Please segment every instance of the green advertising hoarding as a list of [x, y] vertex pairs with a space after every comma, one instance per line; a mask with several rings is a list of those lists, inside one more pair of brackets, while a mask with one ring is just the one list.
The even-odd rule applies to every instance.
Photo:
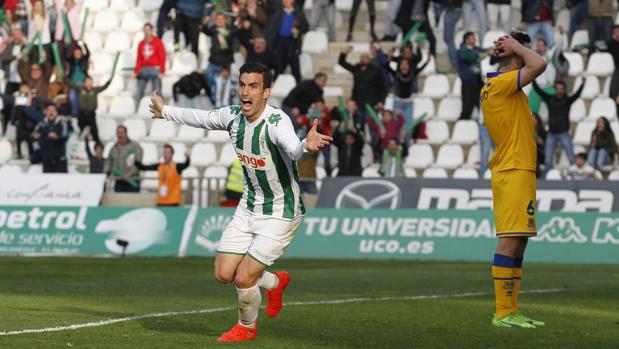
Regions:
[[[313, 209], [308, 212], [285, 256], [293, 258], [389, 259], [461, 260], [486, 261], [491, 258], [497, 243], [494, 233], [492, 212], [488, 210], [465, 211], [461, 210], [372, 210], [370, 216], [366, 210], [354, 210]], [[619, 263], [619, 214], [546, 212], [539, 213], [537, 221], [539, 235], [532, 240], [527, 252], [527, 261], [574, 263]], [[217, 243], [234, 210], [227, 209], [204, 209], [198, 211], [193, 227], [192, 235], [187, 241], [186, 249], [181, 247], [181, 255], [213, 256], [216, 252]]]
[[[118, 239], [127, 241], [126, 254], [144, 256], [214, 256], [222, 233], [232, 217], [234, 209], [161, 208], [51, 207], [1, 207], [0, 212], [0, 255], [91, 255], [106, 256], [121, 255], [123, 248], [116, 243]], [[287, 252], [285, 258], [388, 259], [408, 259], [489, 261], [496, 245], [491, 210], [468, 211], [460, 210], [372, 210], [370, 216], [366, 210], [310, 209]], [[527, 261], [571, 263], [619, 263], [619, 214], [547, 212], [539, 213], [537, 223], [539, 235], [532, 240], [527, 252]]]
[[0, 207], [0, 254], [37, 255], [120, 255], [124, 249], [117, 243], [118, 239], [129, 242], [125, 252], [129, 255], [160, 256], [176, 255], [189, 209], [181, 208], [136, 208], [86, 207]]

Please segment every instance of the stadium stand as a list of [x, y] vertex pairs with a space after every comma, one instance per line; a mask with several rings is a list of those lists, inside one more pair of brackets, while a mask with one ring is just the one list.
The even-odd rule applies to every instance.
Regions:
[[[374, 93], [381, 94], [380, 102], [373, 106], [379, 118], [384, 119], [383, 108], [402, 115], [404, 103], [411, 103], [410, 115], [403, 115], [407, 126], [424, 117], [414, 131], [402, 138], [403, 162], [406, 176], [477, 178], [480, 159], [478, 111], [473, 111], [473, 120], [459, 120], [462, 107], [462, 82], [447, 56], [447, 48], [443, 40], [444, 24], [442, 20], [433, 26], [436, 42], [436, 54], [431, 56], [427, 39], [415, 40], [412, 52], [415, 62], [411, 69], [422, 69], [413, 73], [412, 98], [399, 98], [397, 83], [384, 67], [399, 70], [405, 49], [394, 42], [388, 41], [372, 45], [367, 26], [368, 12], [363, 6], [353, 29], [354, 42], [346, 42], [347, 29], [345, 25], [353, 0], [337, 0], [336, 41], [330, 41], [323, 23], [303, 34], [299, 58], [302, 80], [312, 79], [315, 73], [325, 72], [329, 81], [321, 89], [328, 112], [322, 117], [336, 123], [341, 119], [338, 98], [342, 97], [345, 102], [352, 98], [356, 79], [346, 70], [337, 64], [339, 53], [351, 44], [352, 50], [346, 60], [357, 63], [363, 55], [368, 55], [372, 65], [388, 83], [388, 88], [377, 85]], [[83, 37], [77, 40], [78, 46], [89, 51], [87, 73], [94, 78], [96, 87], [111, 79], [111, 84], [97, 97], [96, 116], [99, 135], [108, 153], [116, 137], [116, 126], [126, 125], [131, 139], [145, 142], [144, 156], [155, 162], [159, 160], [159, 150], [164, 143], [172, 143], [177, 150], [175, 160], [182, 161], [185, 153], [190, 153], [192, 168], [184, 175], [199, 178], [215, 173], [229, 165], [235, 155], [225, 132], [209, 132], [184, 126], [177, 128], [164, 122], [151, 121], [148, 109], [149, 97], [135, 98], [138, 82], [131, 74], [136, 64], [138, 45], [144, 38], [144, 24], [150, 22], [155, 26], [161, 0], [85, 0], [84, 5], [91, 11], [83, 31]], [[574, 102], [569, 112], [570, 127], [573, 143], [588, 152], [597, 120], [602, 116], [607, 117], [618, 141], [617, 88], [610, 80], [616, 79], [614, 54], [609, 45], [619, 38], [612, 38], [589, 54], [589, 32], [579, 28], [570, 36], [562, 30], [570, 25], [570, 11], [555, 5], [555, 37], [565, 37], [566, 42], [557, 59], [567, 61], [567, 82], [572, 92], [577, 89], [583, 78], [587, 78], [581, 98]], [[197, 56], [189, 46], [191, 39], [181, 32], [176, 41], [173, 29], [169, 24], [175, 20], [173, 11], [166, 21], [161, 39], [166, 53], [160, 93], [168, 104], [186, 106], [184, 101], [174, 98], [173, 86], [185, 75], [198, 71], [209, 81], [210, 96], [203, 89], [202, 98], [213, 104], [215, 73], [213, 59], [218, 54], [211, 38], [200, 32], [197, 38]], [[41, 166], [17, 158], [17, 147], [14, 130], [4, 130], [4, 137], [0, 141], [0, 163], [5, 164], [1, 171], [40, 172]], [[377, 136], [364, 121], [359, 124], [365, 140], [362, 159], [363, 177], [377, 177], [382, 148]], [[289, 66], [274, 81], [270, 103], [280, 107], [297, 83]], [[248, 60], [253, 47], [239, 38], [234, 43], [230, 61], [233, 81], [238, 79], [238, 67]], [[319, 156], [317, 171], [319, 179], [337, 175], [337, 151], [330, 149], [330, 160], [327, 164], [323, 155]], [[503, 30], [494, 28], [485, 32], [481, 46], [488, 49], [496, 38], [504, 34]], [[600, 169], [604, 178], [616, 180], [618, 168], [615, 158], [610, 166]], [[69, 154], [69, 165], [78, 165], [87, 160], [82, 149]], [[480, 59], [479, 70], [484, 73], [497, 70], [488, 57]], [[6, 66], [0, 84], [4, 93], [12, 94], [14, 90], [6, 90], [11, 67]], [[229, 11], [236, 16], [239, 9], [225, 1], [214, 9]], [[377, 18], [385, 18], [387, 1], [377, 1]], [[455, 45], [459, 49], [464, 31], [459, 22], [456, 27]], [[514, 1], [512, 27], [517, 25], [521, 3]], [[562, 171], [570, 162], [565, 159], [556, 156], [555, 170]], [[548, 108], [542, 103], [539, 113], [544, 123], [548, 122]], [[362, 118], [368, 118], [364, 105], [357, 105]], [[74, 66], [65, 58], [63, 64], [66, 73]], [[308, 16], [313, 1], [305, 0], [304, 7]], [[434, 18], [434, 7], [429, 7], [428, 18]], [[65, 116], [78, 119], [74, 112], [65, 112]], [[5, 119], [10, 117], [10, 109], [3, 111]], [[77, 125], [72, 132], [82, 132]], [[119, 63], [115, 64], [117, 52]]]

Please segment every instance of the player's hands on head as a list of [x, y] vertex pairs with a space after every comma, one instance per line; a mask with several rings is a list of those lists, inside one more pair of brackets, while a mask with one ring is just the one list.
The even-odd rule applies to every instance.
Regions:
[[494, 42], [498, 57], [502, 57], [509, 56], [516, 53], [516, 50], [522, 45], [518, 41], [509, 35], [504, 35]]
[[312, 126], [310, 130], [307, 134], [305, 141], [306, 141], [306, 148], [310, 151], [315, 152], [320, 150], [332, 142], [333, 138], [329, 136], [318, 133], [317, 128], [318, 124], [318, 120], [314, 120]]
[[150, 111], [152, 114], [152, 118], [155, 119], [163, 119], [163, 109], [165, 105], [162, 98], [158, 95], [156, 90], [152, 92], [151, 103], [149, 106]]

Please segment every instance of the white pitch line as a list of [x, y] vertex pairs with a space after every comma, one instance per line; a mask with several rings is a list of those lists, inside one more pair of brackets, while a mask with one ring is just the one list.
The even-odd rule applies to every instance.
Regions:
[[[69, 330], [75, 330], [83, 328], [97, 327], [109, 325], [117, 323], [144, 319], [166, 317], [184, 315], [205, 314], [236, 310], [236, 307], [222, 307], [216, 308], [184, 311], [152, 313], [113, 319], [102, 320], [98, 321], [68, 325], [34, 329], [26, 329], [0, 332], [0, 336], [6, 336], [35, 333], [54, 332]], [[343, 299], [312, 301], [301, 301], [284, 303], [285, 306], [296, 306], [319, 305], [340, 304], [364, 302], [380, 302], [391, 301], [414, 300], [444, 299], [453, 298], [461, 298], [492, 295], [494, 293], [486, 292], [470, 292], [466, 293], [441, 295], [394, 296], [376, 297], [362, 297]], [[520, 292], [529, 294], [538, 293], [554, 293], [563, 291], [566, 289], [556, 288], [550, 289], [537, 289]]]

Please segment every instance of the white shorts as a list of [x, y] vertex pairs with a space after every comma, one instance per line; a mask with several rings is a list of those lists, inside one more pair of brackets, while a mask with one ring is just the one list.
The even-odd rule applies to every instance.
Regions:
[[240, 207], [235, 212], [233, 217], [222, 234], [217, 252], [233, 254], [248, 255], [260, 263], [266, 266], [271, 266], [283, 253], [294, 237], [294, 235], [299, 228], [304, 216], [299, 216], [291, 220], [279, 219], [267, 216], [255, 215]]

